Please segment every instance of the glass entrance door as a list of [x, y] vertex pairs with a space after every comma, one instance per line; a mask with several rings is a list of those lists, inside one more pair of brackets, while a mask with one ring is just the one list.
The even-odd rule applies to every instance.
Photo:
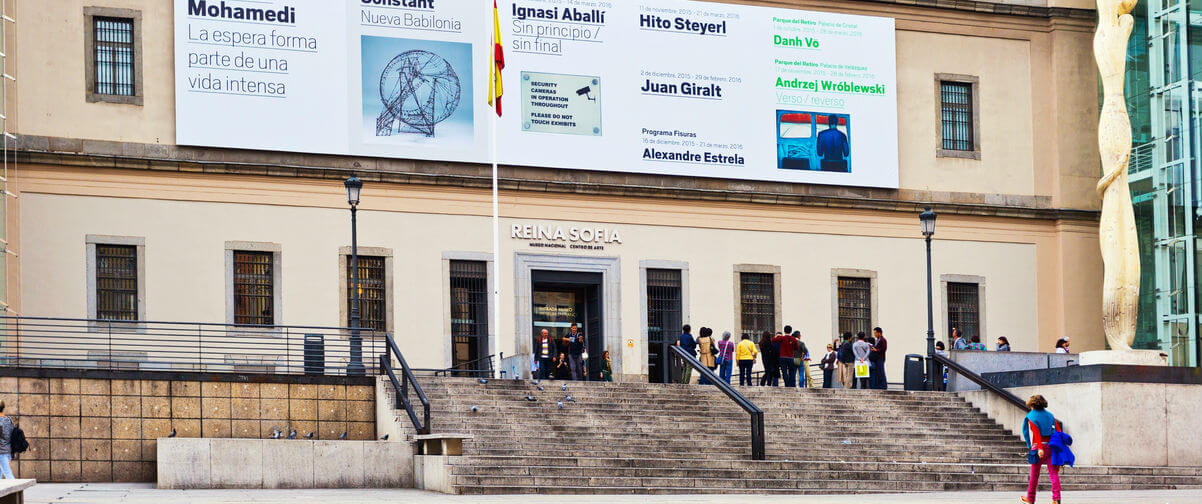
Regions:
[[[570, 272], [533, 271], [532, 292], [532, 348], [539, 349], [538, 337], [545, 329], [555, 343], [555, 355], [562, 353], [570, 359], [570, 345], [571, 325], [575, 324], [586, 345], [583, 351], [585, 380], [599, 380], [601, 375], [601, 362], [604, 349], [604, 336], [602, 324], [602, 301], [600, 293], [601, 274]], [[555, 368], [561, 378], [570, 379], [562, 370]]]

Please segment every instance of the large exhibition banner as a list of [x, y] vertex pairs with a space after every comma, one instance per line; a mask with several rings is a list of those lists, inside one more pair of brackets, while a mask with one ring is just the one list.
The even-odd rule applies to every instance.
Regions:
[[606, 1], [574, 0], [507, 0], [498, 2], [506, 55], [504, 113], [498, 120], [486, 104], [492, 29], [491, 0], [176, 0], [176, 58], [177, 144], [189, 145], [490, 163], [495, 123], [497, 160], [505, 164], [674, 175], [883, 187], [897, 187], [897, 108], [893, 19], [680, 0]]

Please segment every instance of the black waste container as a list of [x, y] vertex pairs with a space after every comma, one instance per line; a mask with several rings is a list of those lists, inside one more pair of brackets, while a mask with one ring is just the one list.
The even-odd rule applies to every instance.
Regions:
[[320, 334], [306, 334], [304, 338], [304, 348], [303, 352], [304, 372], [307, 375], [323, 375], [325, 366], [324, 335]]
[[926, 389], [925, 380], [925, 359], [922, 355], [914, 354], [907, 354], [905, 357], [904, 370], [904, 389], [908, 391], [920, 391]]

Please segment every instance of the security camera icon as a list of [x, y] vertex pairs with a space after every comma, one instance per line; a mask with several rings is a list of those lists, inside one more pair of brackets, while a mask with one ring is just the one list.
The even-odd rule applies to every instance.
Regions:
[[586, 86], [579, 89], [576, 92], [578, 96], [584, 96], [590, 101], [596, 101], [596, 98], [592, 95], [592, 91], [591, 86]]

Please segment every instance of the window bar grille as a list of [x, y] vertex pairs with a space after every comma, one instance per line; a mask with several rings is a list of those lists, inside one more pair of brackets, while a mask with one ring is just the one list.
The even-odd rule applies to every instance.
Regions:
[[274, 325], [274, 309], [273, 302], [274, 288], [273, 253], [267, 252], [234, 251], [235, 323], [241, 325]]
[[972, 112], [972, 87], [971, 83], [951, 82], [941, 82], [941, 108], [943, 139], [943, 149], [969, 151], [973, 150]]
[[975, 283], [960, 283], [951, 282], [947, 283], [949, 338], [951, 328], [958, 328], [966, 339], [970, 339], [976, 335], [980, 335], [979, 329], [979, 286]]
[[[386, 300], [385, 258], [374, 256], [358, 256], [358, 262], [360, 327], [383, 333], [387, 331]], [[345, 294], [347, 301], [347, 326], [351, 327], [350, 318], [352, 307], [353, 279], [350, 256], [347, 256], [347, 282]]]
[[487, 265], [485, 261], [450, 261], [450, 290], [453, 366], [479, 361], [487, 351], [485, 347], [488, 335], [488, 304]]
[[95, 92], [99, 94], [128, 96], [135, 96], [134, 67], [134, 33], [133, 20], [124, 18], [94, 17], [95, 73]]
[[96, 276], [97, 318], [102, 320], [119, 321], [136, 321], [138, 317], [137, 284], [137, 255], [135, 246], [121, 245], [108, 245], [98, 244], [96, 248]]
[[676, 331], [682, 329], [682, 275], [680, 270], [658, 269], [648, 269], [646, 273], [647, 281], [647, 321], [649, 358], [653, 360], [651, 365], [656, 367], [651, 378], [657, 382], [670, 382], [669, 347], [675, 340]]
[[838, 292], [839, 332], [850, 332], [854, 335], [860, 332], [868, 333], [871, 328], [871, 282], [869, 278], [841, 277], [837, 278]]
[[763, 331], [773, 331], [776, 326], [775, 315], [775, 308], [774, 275], [770, 273], [744, 273], [740, 274], [742, 332], [757, 341]]

